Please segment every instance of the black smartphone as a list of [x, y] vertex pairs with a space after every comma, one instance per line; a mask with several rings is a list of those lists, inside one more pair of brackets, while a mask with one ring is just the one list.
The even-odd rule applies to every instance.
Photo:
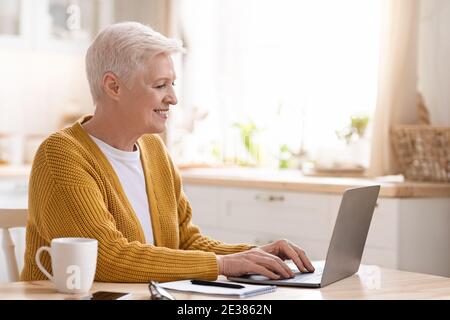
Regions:
[[132, 294], [130, 293], [115, 292], [103, 291], [97, 291], [92, 294], [90, 300], [120, 300], [130, 296]]

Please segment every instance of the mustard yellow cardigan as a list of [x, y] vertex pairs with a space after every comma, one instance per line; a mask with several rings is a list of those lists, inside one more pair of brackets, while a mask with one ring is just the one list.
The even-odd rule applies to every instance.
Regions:
[[[98, 147], [80, 125], [88, 116], [73, 125], [48, 137], [40, 146], [33, 162], [29, 186], [29, 215], [26, 232], [26, 249], [21, 281], [47, 279], [35, 265], [35, 253], [40, 246], [49, 245], [52, 238], [65, 237], [77, 237], [94, 238], [98, 240], [98, 256], [95, 280], [109, 282], [146, 282], [150, 280], [165, 281], [193, 278], [216, 279], [218, 275], [218, 268], [216, 254], [227, 254], [249, 250], [252, 246], [244, 244], [229, 245], [202, 235], [198, 227], [192, 223], [192, 209], [183, 191], [180, 175], [171, 160], [160, 138], [156, 135], [144, 135], [138, 141], [147, 187], [155, 245], [144, 244], [144, 234], [139, 221], [122, 188], [118, 178], [110, 164]], [[45, 251], [41, 259], [47, 269], [52, 270], [49, 255]]]

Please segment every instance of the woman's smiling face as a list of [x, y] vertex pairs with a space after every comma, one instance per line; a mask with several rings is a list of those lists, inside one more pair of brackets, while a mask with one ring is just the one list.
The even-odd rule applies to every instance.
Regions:
[[166, 127], [166, 122], [168, 118], [170, 106], [177, 103], [176, 95], [173, 88], [176, 77], [172, 59], [170, 55], [165, 53], [160, 53], [148, 59], [144, 64], [142, 68], [137, 71], [132, 80], [131, 88], [124, 87], [120, 95], [120, 102], [122, 118], [129, 129], [141, 134], [150, 133], [160, 133], [164, 131]]

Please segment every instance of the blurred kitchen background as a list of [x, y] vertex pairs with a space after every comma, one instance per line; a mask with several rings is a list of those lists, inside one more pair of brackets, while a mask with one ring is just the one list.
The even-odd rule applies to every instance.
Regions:
[[[450, 49], [450, 5], [446, 0], [380, 1], [342, 0], [338, 1], [280, 0], [246, 1], [222, 0], [207, 1], [199, 0], [0, 0], [0, 69], [2, 73], [0, 89], [0, 162], [15, 165], [30, 164], [37, 146], [50, 133], [70, 123], [80, 115], [94, 112], [84, 70], [84, 53], [96, 33], [107, 25], [118, 21], [133, 20], [147, 24], [166, 35], [182, 39], [188, 51], [183, 57], [176, 57], [179, 79], [177, 86], [180, 103], [172, 110], [166, 140], [176, 162], [182, 164], [236, 165], [281, 168], [299, 168], [346, 169], [357, 173], [370, 166], [371, 137], [387, 143], [386, 132], [390, 124], [417, 124], [416, 93], [421, 94], [433, 125], [450, 126], [450, 77], [448, 56]], [[393, 173], [389, 162], [374, 168], [374, 175]], [[376, 118], [375, 111], [378, 106], [380, 115]], [[377, 152], [390, 152], [375, 147]]]
[[[84, 69], [84, 54], [99, 30], [112, 23], [132, 20], [146, 24], [167, 36], [182, 39], [187, 54], [174, 56], [178, 79], [176, 85], [179, 103], [170, 112], [168, 129], [163, 137], [174, 160], [182, 171], [186, 191], [194, 208], [194, 219], [207, 234], [229, 242], [245, 241], [262, 244], [279, 237], [289, 237], [302, 244], [315, 260], [324, 258], [343, 187], [373, 183], [372, 178], [383, 184], [378, 217], [372, 226], [364, 261], [383, 266], [450, 276], [450, 1], [443, 0], [0, 0], [0, 208], [26, 207], [28, 175], [35, 151], [46, 137], [94, 110]], [[23, 250], [23, 230], [16, 233], [17, 251]], [[418, 258], [414, 256], [413, 245], [431, 256]], [[282, 223], [280, 217], [272, 222], [274, 212], [287, 215]], [[424, 211], [437, 213], [435, 219], [423, 216]]]

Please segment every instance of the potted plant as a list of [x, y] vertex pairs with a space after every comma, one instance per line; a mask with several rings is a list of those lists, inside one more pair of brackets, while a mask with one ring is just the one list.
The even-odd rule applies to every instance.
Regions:
[[352, 165], [359, 168], [363, 168], [368, 165], [369, 149], [369, 143], [366, 138], [366, 133], [370, 118], [367, 115], [359, 116], [354, 115], [350, 117], [349, 124], [345, 127], [339, 130], [336, 130], [336, 134], [339, 139], [345, 142], [347, 155], [350, 160], [351, 158]]
[[261, 131], [252, 120], [247, 121], [249, 122], [243, 123], [234, 123], [232, 127], [239, 129], [241, 141], [247, 153], [251, 158], [248, 160], [241, 159], [237, 159], [238, 164], [245, 166], [259, 165], [261, 161], [261, 153], [260, 146], [255, 142], [255, 138], [257, 134]]

